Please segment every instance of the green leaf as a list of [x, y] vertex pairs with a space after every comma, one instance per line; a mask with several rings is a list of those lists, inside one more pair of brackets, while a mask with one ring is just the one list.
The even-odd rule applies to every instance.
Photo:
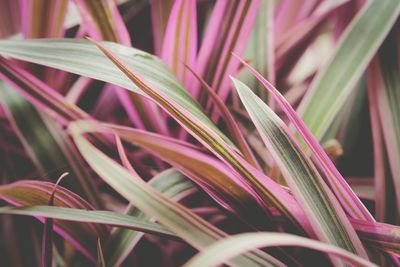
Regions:
[[[107, 266], [119, 266], [132, 250], [143, 235], [141, 232], [119, 228], [112, 232], [109, 242], [107, 244]], [[194, 184], [184, 176], [174, 169], [170, 169], [158, 174], [147, 183], [166, 196], [172, 199], [177, 200], [186, 193], [195, 190]], [[133, 216], [142, 220], [150, 221], [150, 217], [145, 214], [132, 205], [125, 214]]]
[[330, 243], [367, 258], [367, 255], [359, 239], [339, 203], [327, 186], [311, 161], [299, 146], [288, 128], [280, 118], [259, 98], [245, 85], [232, 77], [235, 86], [245, 107], [257, 128], [264, 142], [283, 174], [296, 199], [297, 199], [307, 215], [316, 234], [320, 240]]
[[[141, 90], [133, 83], [113, 64], [91, 43], [86, 40], [66, 39], [39, 39], [22, 41], [12, 40], [0, 40], [0, 54], [12, 57], [18, 59], [55, 68], [114, 84], [140, 94], [144, 95], [143, 91]], [[104, 45], [119, 57], [123, 58], [132, 69], [137, 70], [139, 74], [143, 75], [150, 84], [158, 88], [170, 98], [175, 101], [191, 114], [197, 118], [219, 134], [227, 143], [232, 144], [226, 136], [218, 130], [218, 129], [203, 112], [200, 106], [188, 93], [182, 86], [161, 60], [152, 55], [133, 48], [109, 42], [102, 42]]]
[[219, 241], [208, 248], [204, 252], [200, 253], [185, 264], [185, 267], [219, 266], [231, 258], [240, 254], [254, 249], [263, 247], [286, 246], [292, 246], [308, 248], [336, 256], [356, 266], [376, 267], [376, 265], [367, 261], [366, 260], [337, 247], [305, 238], [289, 234], [279, 233], [274, 233], [260, 232], [258, 233], [246, 233], [233, 236], [224, 240]]
[[346, 30], [335, 52], [324, 69], [320, 71], [314, 80], [309, 90], [299, 106], [298, 111], [307, 125], [318, 140], [321, 140], [336, 116], [342, 108], [345, 102], [373, 56], [376, 52], [398, 17], [400, 10], [400, 1], [396, 0], [387, 0], [383, 1], [375, 0], [368, 1]]
[[123, 127], [105, 123], [105, 127], [125, 141], [141, 147], [156, 155], [161, 159], [167, 162], [180, 171], [197, 184], [224, 208], [242, 217], [245, 217], [248, 223], [262, 227], [267, 223], [268, 213], [261, 208], [253, 194], [253, 191], [248, 189], [243, 186], [236, 172], [217, 159], [204, 153], [196, 147], [188, 143], [156, 134], [127, 127]]
[[[237, 153], [231, 142], [217, 128], [202, 111], [200, 107], [179, 84], [176, 79], [159, 59], [148, 54], [135, 49], [112, 43], [106, 43], [102, 48], [113, 61], [117, 60], [121, 63], [120, 57], [124, 58], [122, 73], [118, 68], [122, 68], [121, 64], [114, 65], [87, 41], [62, 39], [32, 40], [22, 42], [6, 40], [0, 42], [0, 54], [2, 54], [75, 73], [115, 84], [141, 94], [146, 94], [166, 110], [183, 126], [215, 154], [238, 172], [246, 186], [254, 188], [259, 196], [261, 205], [266, 208], [267, 203], [274, 205], [286, 215], [297, 228], [301, 229], [307, 227], [307, 222], [302, 219], [304, 217], [296, 202], [287, 192], [271, 179], [253, 167]], [[145, 79], [146, 83], [135, 75], [136, 74]], [[136, 82], [129, 81], [134, 76]], [[135, 70], [135, 74], [131, 72], [131, 68]]]
[[91, 181], [89, 175], [81, 163], [77, 154], [67, 136], [61, 129], [57, 123], [50, 119], [47, 114], [41, 112], [25, 99], [21, 94], [4, 82], [0, 80], [0, 100], [8, 112], [8, 117], [12, 123], [21, 142], [38, 169], [41, 176], [48, 176], [53, 177], [53, 182], [62, 173], [66, 171], [71, 173], [70, 177], [65, 181], [67, 186], [83, 196], [96, 206], [101, 207], [102, 205]]
[[171, 238], [176, 238], [176, 235], [163, 227], [154, 223], [142, 220], [133, 216], [125, 215], [110, 211], [88, 210], [50, 206], [29, 206], [21, 208], [7, 207], [0, 207], [0, 214], [10, 214], [19, 215], [38, 216], [62, 220], [78, 222], [91, 223], [103, 224], [131, 229], [164, 236]]
[[[101, 44], [97, 43], [98, 48], [135, 84], [139, 87], [154, 101], [163, 108], [189, 132], [200, 142], [222, 160], [234, 169], [238, 173], [243, 185], [249, 190], [253, 190], [261, 197], [260, 205], [268, 212], [267, 203], [271, 203], [281, 210], [300, 231], [304, 228], [308, 228], [307, 222], [304, 219], [296, 201], [281, 186], [254, 167], [242, 157], [214, 131], [204, 123], [190, 113], [183, 107], [173, 100], [168, 97], [163, 91], [156, 87], [153, 87], [144, 79], [134, 71], [121, 59]], [[273, 215], [268, 211], [269, 218]]]
[[[112, 160], [86, 140], [82, 135], [87, 127], [87, 122], [75, 122], [70, 125], [69, 129], [80, 152], [94, 171], [107, 183], [139, 209], [162, 224], [197, 249], [201, 250], [208, 246], [217, 240], [227, 236], [224, 232], [210, 224], [181, 205], [164, 196], [141, 179], [132, 179], [130, 172], [117, 163]], [[267, 254], [261, 252], [257, 252], [233, 260], [232, 264], [236, 266], [247, 266], [280, 265], [279, 262]]]
[[[274, 19], [273, 15], [276, 5], [274, 1], [266, 0], [261, 0], [260, 8], [258, 11], [257, 17], [251, 34], [243, 57], [247, 60], [251, 62], [250, 64], [273, 84], [275, 83], [275, 74], [274, 65], [275, 57], [273, 28], [274, 30]], [[239, 78], [250, 85], [251, 89], [255, 90], [256, 94], [265, 101], [268, 100], [266, 91], [262, 85], [254, 76], [250, 75], [246, 72], [241, 72]]]

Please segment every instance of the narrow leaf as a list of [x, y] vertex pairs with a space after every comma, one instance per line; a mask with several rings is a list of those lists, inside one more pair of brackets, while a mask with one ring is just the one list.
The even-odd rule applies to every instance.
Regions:
[[166, 29], [167, 27], [169, 17], [171, 9], [174, 3], [174, 0], [150, 0], [151, 10], [151, 16], [153, 36], [154, 42], [154, 46], [155, 54], [159, 56], [161, 55], [162, 46]]
[[100, 238], [99, 237], [97, 245], [98, 257], [98, 266], [101, 267], [106, 267], [105, 261], [102, 249]]
[[[310, 88], [297, 110], [314, 135], [319, 140], [321, 140], [331, 124], [336, 115], [340, 110], [357, 82], [366, 68], [372, 57], [376, 52], [398, 17], [400, 10], [400, 2], [397, 0], [389, 0], [385, 1], [368, 1], [359, 13], [353, 20], [344, 33], [339, 44], [326, 67], [318, 73]], [[369, 41], [367, 42], [360, 42], [361, 39]]]
[[[53, 256], [53, 252], [52, 254], [53, 248], [53, 219], [49, 218], [46, 218], [44, 223], [44, 227], [42, 241], [42, 266], [45, 267], [50, 267], [52, 266]], [[51, 193], [48, 204], [49, 206], [53, 206], [54, 202], [54, 199], [58, 185], [65, 176], [69, 174], [70, 173], [63, 173], [59, 178], [54, 186], [53, 192]]]
[[374, 221], [374, 219], [367, 209], [355, 194], [337, 169], [325, 151], [313, 135], [307, 126], [287, 101], [274, 86], [270, 83], [259, 73], [253, 68], [241, 59], [242, 64], [248, 67], [249, 69], [268, 91], [289, 118], [291, 122], [296, 128], [298, 132], [311, 150], [318, 167], [322, 170], [329, 184], [331, 189], [339, 200], [343, 208], [354, 218], [362, 218], [370, 221]]
[[87, 32], [94, 38], [98, 40], [106, 40], [124, 44], [129, 45], [131, 44], [130, 37], [127, 29], [118, 10], [117, 6], [115, 1], [111, 0], [100, 0], [96, 1], [86, 0], [74, 0], [84, 22], [85, 27]]
[[16, 208], [10, 207], [0, 207], [0, 214], [9, 214], [31, 216], [37, 216], [73, 222], [78, 222], [81, 224], [74, 223], [74, 225], [85, 225], [80, 223], [93, 224], [101, 224], [135, 230], [158, 235], [174, 239], [180, 239], [174, 234], [160, 225], [139, 219], [133, 216], [125, 215], [110, 211], [90, 210], [62, 207], [36, 205], [38, 206], [32, 206]]
[[[0, 186], [0, 198], [9, 203], [15, 206], [22, 207], [37, 205], [47, 205], [50, 197], [54, 189], [54, 184], [46, 182], [23, 180], [17, 182]], [[88, 258], [94, 261], [94, 250], [97, 236], [103, 236], [108, 232], [106, 228], [90, 224], [85, 225], [76, 223], [66, 222], [55, 220], [54, 223], [54, 230], [68, 241]], [[59, 207], [67, 207], [88, 210], [92, 210], [94, 209], [90, 204], [74, 193], [58, 185], [57, 193], [54, 197], [54, 207], [49, 207], [56, 209]], [[39, 220], [43, 222], [43, 217], [38, 217]]]
[[250, 222], [254, 223], [262, 221], [259, 225], [265, 226], [269, 213], [266, 214], [259, 206], [252, 190], [248, 190], [242, 183], [240, 177], [227, 166], [218, 160], [202, 152], [196, 147], [187, 143], [155, 134], [131, 128], [105, 124], [106, 128], [110, 129], [122, 139], [131, 143], [142, 147], [155, 154], [179, 170], [201, 187], [212, 197], [225, 208], [232, 212], [239, 214]]
[[208, 248], [204, 252], [200, 253], [185, 264], [185, 267], [218, 266], [222, 264], [232, 257], [236, 256], [256, 248], [279, 246], [295, 246], [307, 248], [320, 251], [329, 254], [339, 257], [347, 262], [356, 266], [376, 267], [376, 265], [367, 261], [366, 260], [337, 247], [305, 238], [283, 233], [272, 233], [261, 232], [257, 233], [249, 233], [241, 234], [219, 241]]
[[[143, 233], [120, 228], [119, 228], [112, 232], [112, 233], [106, 247], [107, 266], [120, 266], [124, 260], [134, 248], [137, 243], [141, 240]], [[170, 198], [177, 201], [184, 197], [188, 194], [196, 190], [193, 183], [177, 171], [173, 169], [169, 169], [153, 177], [148, 183], [158, 191]], [[126, 212], [126, 214], [148, 221], [151, 219], [148, 216], [133, 206], [131, 206]]]
[[[212, 151], [222, 160], [228, 164], [240, 174], [240, 177], [243, 177], [243, 185], [247, 186], [250, 191], [252, 186], [264, 202], [259, 202], [262, 207], [271, 202], [279, 208], [284, 214], [288, 216], [294, 225], [301, 229], [303, 227], [308, 231], [308, 221], [303, 218], [301, 214], [298, 216], [293, 215], [299, 213], [296, 203], [289, 194], [277, 184], [252, 166], [240, 156], [214, 131], [213, 131], [197, 118], [193, 116], [172, 99], [171, 99], [160, 90], [149, 86], [147, 82], [132, 70], [120, 59], [109, 50], [99, 43], [97, 43], [98, 46], [111, 61], [118, 66], [125, 75], [134, 83], [143, 90], [146, 94], [174, 117], [185, 129], [195, 137], [204, 145]], [[281, 199], [283, 198], [286, 202], [290, 201], [292, 205], [284, 205]]]
[[[157, 220], [197, 249], [204, 249], [206, 246], [227, 235], [220, 230], [216, 228], [191, 212], [188, 209], [164, 196], [140, 179], [132, 179], [129, 172], [120, 165], [113, 161], [87, 141], [82, 135], [83, 125], [78, 123], [72, 123], [69, 128], [76, 144], [84, 157], [89, 164], [101, 177], [106, 182], [138, 208]], [[277, 261], [268, 255], [256, 253], [257, 255], [250, 254], [232, 261], [236, 264], [246, 264], [246, 266], [258, 266], [260, 263], [267, 264], [279, 265]]]
[[33, 38], [56, 37], [62, 35], [64, 18], [67, 10], [68, 0], [54, 0], [50, 1], [46, 0], [20, 0], [21, 7], [22, 19], [22, 31], [25, 38]]
[[164, 37], [163, 45], [161, 57], [186, 88], [190, 88], [191, 81], [191, 77], [184, 65], [185, 64], [192, 68], [194, 67], [197, 53], [197, 19], [196, 0], [177, 0], [173, 5]]
[[[89, 175], [79, 160], [79, 156], [66, 135], [54, 121], [50, 119], [48, 115], [36, 109], [27, 101], [15, 89], [24, 94], [23, 89], [16, 85], [23, 85], [17, 81], [17, 77], [11, 82], [10, 77], [3, 77], [6, 81], [16, 86], [12, 88], [4, 82], [0, 80], [0, 101], [3, 105], [7, 113], [8, 117], [24, 147], [35, 164], [41, 175], [56, 173], [60, 174], [64, 171], [71, 172], [71, 177], [66, 184], [75, 191], [83, 196], [96, 206], [101, 207], [102, 205], [98, 198]], [[34, 87], [34, 89], [47, 89], [48, 87], [37, 79], [23, 71], [22, 69], [17, 69], [23, 72], [18, 73], [21, 78], [31, 86], [37, 81], [42, 87]], [[57, 101], [53, 101], [45, 102], [56, 106]], [[54, 109], [63, 114], [65, 109]], [[30, 76], [34, 83], [26, 81]], [[38, 107], [42, 107], [41, 102]], [[32, 95], [27, 97], [31, 99]], [[33, 97], [36, 94], [32, 93]], [[59, 93], [53, 92], [57, 95]]]
[[305, 153], [301, 149], [288, 128], [278, 116], [260, 99], [245, 85], [236, 79], [232, 78], [236, 88], [242, 101], [258, 130], [264, 142], [283, 174], [288, 185], [308, 216], [316, 233], [320, 240], [330, 243], [367, 258], [367, 255], [360, 241], [337, 200], [328, 188], [315, 167]]
[[[0, 54], [59, 69], [111, 83], [137, 93], [144, 94], [140, 88], [129, 80], [115, 65], [111, 64], [107, 58], [99, 51], [95, 49], [93, 44], [85, 40], [59, 39], [44, 39], [39, 40], [27, 40], [23, 41], [9, 40], [0, 40]], [[136, 70], [151, 83], [197, 118], [219, 134], [227, 143], [231, 143], [217, 128], [202, 111], [199, 105], [178, 82], [161, 60], [149, 54], [136, 49], [113, 43], [108, 42], [104, 42], [105, 47], [109, 49], [117, 56], [123, 58], [127, 62], [129, 66]]]
[[[201, 45], [195, 70], [214, 89], [224, 102], [230, 91], [231, 85], [229, 79], [229, 75], [233, 75], [238, 71], [239, 63], [231, 59], [231, 53], [234, 52], [240, 55], [243, 53], [255, 21], [260, 4], [260, 0], [252, 1], [248, 0], [238, 1], [229, 1], [221, 0], [217, 1], [207, 27], [206, 32]], [[195, 82], [193, 90], [195, 96], [199, 93], [201, 84]], [[214, 114], [212, 119], [216, 119], [218, 114]]]
[[378, 115], [381, 122], [382, 132], [385, 144], [393, 184], [396, 198], [397, 214], [396, 218], [398, 223], [400, 222], [400, 141], [400, 108], [399, 104], [400, 98], [400, 65], [398, 58], [400, 51], [398, 47], [398, 24], [394, 29], [394, 31], [385, 42], [379, 51], [377, 58], [371, 65], [371, 70], [369, 73], [369, 85], [374, 92], [378, 106]]

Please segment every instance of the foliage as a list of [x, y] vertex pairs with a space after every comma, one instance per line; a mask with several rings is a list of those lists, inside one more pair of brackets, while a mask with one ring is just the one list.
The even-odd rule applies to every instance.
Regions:
[[223, 264], [234, 266], [400, 266], [400, 67], [400, 2], [396, 0], [216, 0], [5, 0], [0, 2], [0, 234], [0, 256], [4, 266], [216, 266]]

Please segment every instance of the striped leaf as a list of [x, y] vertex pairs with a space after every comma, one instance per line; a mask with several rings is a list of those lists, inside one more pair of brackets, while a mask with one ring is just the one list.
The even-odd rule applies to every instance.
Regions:
[[[112, 233], [106, 247], [108, 252], [106, 255], [107, 261], [107, 266], [120, 266], [125, 259], [141, 239], [144, 234], [140, 232], [119, 228], [112, 232]], [[187, 194], [196, 190], [193, 183], [177, 171], [173, 169], [169, 169], [153, 177], [148, 183], [158, 191], [164, 195], [176, 201], [186, 196]], [[133, 206], [132, 206], [126, 211], [126, 215], [130, 215], [143, 220], [150, 220], [150, 217], [145, 214]]]
[[241, 99], [245, 107], [257, 128], [263, 140], [283, 174], [296, 199], [299, 201], [311, 222], [311, 224], [320, 240], [330, 243], [367, 258], [367, 255], [359, 239], [339, 203], [327, 186], [311, 161], [298, 144], [288, 128], [278, 116], [259, 98], [245, 85], [236, 79], [232, 78]]
[[320, 251], [338, 257], [355, 266], [376, 267], [376, 265], [367, 261], [366, 260], [337, 247], [319, 242], [310, 239], [299, 237], [294, 235], [279, 233], [271, 233], [262, 232], [258, 233], [250, 233], [240, 234], [220, 241], [211, 246], [204, 252], [200, 253], [184, 265], [186, 267], [219, 266], [232, 257], [236, 256], [256, 248], [278, 246], [291, 246], [302, 247]]
[[[135, 93], [144, 94], [140, 88], [129, 80], [115, 65], [111, 64], [107, 58], [89, 42], [85, 40], [59, 39], [43, 39], [39, 40], [27, 40], [23, 41], [7, 40], [0, 41], [0, 54], [27, 61], [52, 67], [114, 84], [127, 89]], [[180, 84], [161, 60], [149, 54], [136, 49], [114, 43], [104, 42], [104, 45], [119, 57], [123, 58], [131, 68], [135, 69], [153, 85], [158, 88], [169, 97], [175, 101], [191, 114], [197, 118], [219, 134], [227, 143], [231, 142], [225, 137], [202, 111], [199, 105]]]
[[[376, 52], [398, 17], [400, 10], [400, 2], [397, 0], [390, 0], [384, 1], [375, 0], [368, 1], [343, 34], [341, 40], [326, 67], [319, 72], [297, 110], [314, 135], [319, 140], [321, 140], [336, 116], [343, 106], [355, 85], [367, 67], [368, 63]], [[359, 40], [368, 40], [368, 42], [363, 42]]]
[[173, 5], [166, 30], [164, 38], [161, 56], [163, 60], [186, 88], [190, 88], [191, 80], [193, 78], [185, 66], [194, 67], [197, 53], [197, 17], [196, 0], [177, 0]]
[[[82, 136], [88, 126], [86, 122], [77, 122], [70, 125], [69, 129], [79, 150], [92, 169], [107, 183], [139, 209], [162, 224], [197, 249], [201, 250], [217, 240], [226, 236], [226, 234], [193, 213], [183, 206], [162, 195], [156, 190], [140, 179], [132, 179], [130, 172], [111, 159], [95, 147]], [[236, 259], [232, 262], [234, 265], [259, 266], [267, 265], [280, 266], [279, 262], [267, 254], [259, 252], [255, 252]]]
[[[27, 180], [20, 180], [20, 181], [5, 185], [0, 186], [0, 198], [14, 206], [23, 207], [38, 205], [47, 205], [54, 188], [54, 184], [46, 182], [33, 181]], [[94, 260], [94, 252], [95, 244], [97, 240], [97, 236], [105, 236], [108, 230], [103, 226], [97, 226], [93, 224], [81, 224], [56, 220], [54, 220], [55, 231], [65, 238], [68, 241], [78, 250], [89, 259]], [[54, 207], [48, 207], [55, 209], [59, 207], [80, 209], [87, 210], [94, 210], [93, 206], [92, 206], [76, 194], [60, 186], [57, 189], [57, 193], [54, 198]], [[5, 206], [2, 210], [7, 211], [11, 209]], [[42, 217], [38, 217], [39, 220], [44, 221]]]

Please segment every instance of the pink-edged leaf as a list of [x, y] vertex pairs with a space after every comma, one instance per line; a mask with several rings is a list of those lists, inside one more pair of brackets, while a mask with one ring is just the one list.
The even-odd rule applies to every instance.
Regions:
[[16, 90], [17, 90], [31, 102], [39, 108], [44, 109], [54, 117], [57, 117], [61, 123], [66, 124], [70, 121], [78, 119], [89, 119], [90, 116], [74, 105], [67, 105], [61, 101], [62, 95], [25, 70], [19, 67], [11, 61], [0, 57], [0, 78], [7, 82], [9, 84]]
[[169, 17], [162, 48], [161, 57], [164, 61], [176, 75], [186, 88], [190, 88], [192, 76], [189, 73], [187, 69], [184, 65], [185, 64], [192, 68], [194, 67], [197, 53], [197, 17], [196, 0], [176, 0], [173, 6]]
[[[275, 82], [275, 39], [280, 36], [274, 32], [274, 27], [275, 21], [274, 14], [277, 4], [273, 1], [265, 0], [261, 0], [261, 4], [257, 14], [257, 18], [252, 30], [243, 58], [247, 58], [245, 60], [266, 77], [274, 84]], [[239, 79], [246, 80], [246, 83], [251, 84], [251, 88], [256, 91], [260, 98], [267, 102], [269, 100], [268, 96], [260, 83], [252, 76], [241, 71]], [[234, 94], [234, 105], [238, 106], [239, 101]]]
[[[169, 169], [158, 174], [151, 179], [148, 184], [164, 195], [178, 202], [193, 193], [197, 191], [197, 189], [191, 181], [174, 169]], [[112, 232], [109, 242], [107, 242], [106, 249], [107, 266], [120, 266], [122, 263], [139, 242], [143, 236], [143, 233], [120, 228]], [[133, 206], [127, 209], [126, 214], [147, 220], [151, 218]]]
[[[198, 151], [196, 147], [185, 143], [181, 141], [175, 141], [172, 139], [130, 128], [106, 124], [104, 126], [112, 130], [123, 139], [134, 144], [139, 145], [146, 149], [148, 149], [161, 157], [182, 171], [190, 174], [190, 168], [187, 169], [190, 163], [185, 162], [185, 154], [189, 154], [199, 160], [195, 160], [194, 166], [198, 166], [200, 170], [210, 169], [210, 170], [192, 177], [193, 181], [194, 181], [201, 186], [201, 181], [197, 180], [200, 178], [214, 180], [213, 175], [209, 175], [210, 171], [212, 174], [213, 160]], [[350, 219], [352, 225], [363, 242], [367, 242], [367, 245], [377, 248], [387, 253], [398, 251], [400, 246], [399, 240], [400, 236], [400, 231], [399, 227], [387, 224], [383, 224], [372, 222], [366, 222], [354, 219]], [[218, 168], [217, 176], [225, 175], [224, 173], [225, 166], [219, 163], [214, 166]], [[169, 156], [172, 153], [167, 151], [175, 151], [180, 159], [175, 163], [173, 157]], [[198, 164], [205, 156], [206, 158], [208, 166], [204, 168], [202, 164]], [[159, 149], [153, 148], [159, 145]], [[166, 150], [160, 150], [163, 146]], [[252, 218], [246, 217], [248, 221]], [[230, 171], [225, 171], [229, 175]], [[192, 149], [193, 153], [189, 153]], [[183, 156], [179, 156], [180, 152]]]
[[385, 165], [386, 155], [386, 151], [383, 138], [382, 125], [379, 114], [377, 90], [380, 81], [375, 78], [379, 75], [380, 69], [378, 59], [376, 58], [372, 60], [372, 61], [368, 69], [368, 97], [372, 139], [373, 147], [374, 169], [374, 176], [375, 196], [380, 196], [375, 198], [375, 215], [378, 221], [384, 222], [387, 218], [388, 214], [387, 212], [388, 196], [389, 192], [387, 186], [390, 180], [390, 171], [388, 172]]
[[[226, 235], [225, 233], [196, 215], [180, 204], [176, 203], [153, 188], [141, 179], [132, 179], [130, 172], [114, 161], [86, 140], [83, 136], [87, 128], [91, 129], [93, 127], [86, 122], [81, 122], [72, 123], [69, 128], [76, 144], [90, 166], [99, 174], [101, 178], [116, 190], [120, 194], [145, 213], [155, 219], [196, 248], [201, 250], [212, 243]], [[259, 251], [255, 251], [234, 260], [237, 264], [244, 264], [247, 266], [253, 266], [257, 263], [270, 264], [276, 266], [281, 266], [280, 262], [268, 255]]]
[[150, 0], [151, 10], [152, 29], [153, 33], [154, 45], [155, 54], [159, 56], [161, 55], [163, 41], [169, 18], [170, 12], [174, 3], [174, 0]]
[[22, 31], [25, 38], [34, 38], [53, 37], [62, 36], [63, 32], [63, 28], [64, 20], [67, 9], [68, 0], [20, 0], [21, 7], [22, 27]]
[[[90, 210], [78, 208], [69, 208], [57, 206], [52, 206], [34, 205], [36, 206], [16, 207], [0, 207], [0, 213], [5, 214], [20, 215], [50, 218], [55, 219], [60, 222], [65, 222], [69, 224], [90, 225], [94, 225], [100, 227], [110, 226], [123, 228], [131, 230], [140, 231], [165, 237], [170, 239], [179, 240], [177, 236], [165, 228], [155, 223], [144, 221], [140, 218], [115, 212], [104, 210]], [[90, 242], [90, 249], [94, 251], [95, 243]], [[106, 237], [106, 235], [99, 235], [99, 237]], [[97, 235], [93, 238], [97, 241]]]
[[[4, 82], [0, 80], [0, 100], [6, 113], [8, 119], [26, 151], [32, 160], [36, 167], [39, 175], [47, 176], [48, 173], [61, 173], [64, 171], [69, 171], [71, 176], [66, 185], [78, 194], [80, 194], [97, 207], [102, 206], [90, 176], [80, 161], [79, 155], [61, 127], [46, 114], [37, 109], [28, 102], [24, 98], [19, 92]], [[32, 128], [28, 125], [36, 125]]]
[[224, 162], [238, 173], [243, 183], [249, 190], [254, 189], [260, 199], [260, 204], [264, 209], [268, 203], [275, 205], [278, 209], [282, 211], [298, 229], [303, 229], [313, 236], [313, 234], [308, 221], [292, 196], [284, 189], [274, 181], [255, 168], [245, 160], [213, 130], [197, 118], [187, 111], [180, 105], [169, 97], [162, 91], [154, 86], [149, 85], [147, 81], [134, 71], [113, 53], [101, 44], [97, 43], [99, 48], [128, 78], [154, 101], [173, 117], [190, 133]]
[[[53, 258], [52, 254], [53, 238], [53, 219], [51, 218], [46, 218], [44, 223], [44, 227], [42, 241], [42, 258], [41, 256], [42, 263], [42, 267], [51, 267]], [[59, 178], [56, 183], [55, 182], [54, 188], [50, 196], [48, 203], [49, 207], [54, 205], [54, 199], [58, 185], [64, 177], [68, 175], [68, 173], [63, 173]]]
[[259, 98], [245, 85], [232, 77], [234, 84], [245, 107], [252, 119], [264, 142], [281, 171], [293, 194], [303, 208], [309, 219], [314, 230], [320, 240], [333, 244], [368, 259], [367, 254], [353, 227], [352, 227], [338, 201], [323, 180], [315, 166], [302, 149], [289, 129], [279, 117]]
[[[293, 55], [294, 51], [298, 58], [302, 55], [304, 51], [308, 48], [310, 43], [317, 37], [325, 21], [333, 11], [350, 0], [342, 0], [340, 1], [335, 1], [327, 5], [325, 3], [325, 7], [315, 10], [311, 15], [294, 24], [289, 30], [277, 35], [276, 46], [277, 68], [281, 68], [283, 64], [287, 64], [284, 59], [288, 60], [290, 55]], [[285, 13], [284, 16], [288, 16]]]
[[9, 37], [9, 36], [17, 33], [20, 29], [21, 22], [20, 17], [20, 1], [6, 0], [0, 2], [0, 39], [2, 38]]
[[[46, 39], [18, 41], [12, 40], [0, 40], [0, 54], [59, 69], [117, 85], [130, 91], [143, 95], [145, 93], [133, 83], [113, 64], [98, 49], [94, 49], [94, 45], [86, 40], [68, 39]], [[156, 86], [165, 94], [177, 102], [187, 111], [218, 133], [228, 144], [232, 145], [231, 141], [218, 129], [204, 113], [198, 104], [180, 84], [164, 63], [156, 57], [137, 49], [109, 42], [103, 42], [104, 46], [123, 59], [141, 75], [152, 84]], [[166, 119], [162, 121], [166, 124]]]
[[393, 253], [400, 254], [400, 227], [398, 226], [387, 224], [374, 222], [370, 222], [352, 219], [350, 219], [353, 226], [365, 244], [382, 251], [388, 253]]
[[[244, 52], [245, 47], [253, 25], [255, 21], [257, 12], [260, 4], [260, 0], [252, 1], [246, 0], [236, 1], [218, 0], [215, 6], [206, 30], [204, 38], [201, 44], [195, 70], [216, 91], [224, 102], [229, 94], [231, 85], [229, 79], [229, 75], [233, 75], [238, 71], [239, 63], [231, 58], [231, 53], [234, 52], [240, 55]], [[195, 96], [200, 92], [201, 83], [194, 81], [192, 90]], [[214, 119], [218, 115], [213, 115]]]
[[[400, 107], [399, 109], [400, 94], [399, 90], [400, 86], [400, 80], [399, 76], [400, 70], [400, 65], [398, 58], [400, 51], [398, 47], [398, 31], [399, 27], [397, 24], [392, 32], [384, 43], [377, 56], [373, 60], [370, 65], [368, 73], [368, 78], [369, 96], [373, 98], [369, 100], [376, 103], [378, 119], [381, 124], [381, 130], [387, 155], [392, 182], [396, 200], [396, 221], [400, 223], [400, 132]], [[383, 186], [384, 181], [378, 180]], [[382, 162], [375, 162], [381, 164], [385, 164]], [[384, 166], [377, 166], [382, 168]], [[381, 193], [383, 188], [380, 189]]]
[[374, 219], [367, 209], [362, 203], [353, 191], [339, 172], [320, 144], [313, 135], [307, 126], [293, 108], [274, 86], [270, 83], [259, 73], [252, 67], [242, 60], [241, 61], [257, 78], [265, 87], [274, 98], [296, 128], [298, 132], [311, 150], [317, 166], [322, 170], [332, 190], [346, 212], [354, 218], [358, 218], [373, 221]]
[[116, 1], [110, 0], [100, 0], [96, 1], [86, 0], [74, 0], [84, 22], [84, 26], [86, 30], [94, 39], [99, 40], [107, 40], [124, 44], [128, 45], [132, 44], [131, 43], [130, 37], [127, 29], [117, 8]]
[[[44, 111], [63, 125], [68, 125], [71, 121], [87, 119], [88, 120], [93, 119], [90, 115], [76, 105], [65, 100], [65, 97], [33, 75], [19, 67], [10, 60], [0, 57], [0, 78], [2, 79], [20, 93], [38, 108]], [[98, 138], [102, 143], [106, 142], [101, 137]]]
[[226, 105], [217, 94], [194, 70], [187, 66], [189, 70], [194, 76], [198, 80], [200, 81], [204, 90], [208, 95], [220, 113], [222, 118], [226, 124], [234, 142], [238, 147], [242, 153], [245, 159], [255, 167], [260, 169], [260, 167], [243, 134], [238, 124]]
[[[97, 1], [85, 0], [75, 0], [78, 7], [84, 20], [84, 25], [90, 36], [97, 40], [106, 40], [131, 46], [130, 36], [118, 10], [116, 3], [112, 0], [101, 0]], [[161, 118], [157, 107], [140, 96], [126, 91], [119, 88], [115, 88], [118, 96], [129, 117], [137, 128], [157, 131], [166, 134], [168, 133], [165, 123]]]
[[274, 233], [260, 232], [258, 233], [246, 233], [232, 236], [224, 240], [218, 241], [203, 252], [200, 253], [183, 266], [187, 267], [218, 266], [222, 264], [231, 258], [253, 249], [264, 247], [289, 246], [298, 246], [320, 251], [332, 256], [336, 256], [355, 266], [376, 267], [378, 266], [364, 259], [337, 247], [313, 240], [284, 233]]
[[[25, 207], [35, 205], [46, 205], [48, 202], [54, 189], [54, 184], [46, 182], [24, 180], [0, 186], [0, 198], [13, 205], [19, 207]], [[54, 231], [62, 236], [84, 255], [90, 259], [94, 260], [95, 243], [97, 239], [97, 236], [103, 236], [107, 233], [107, 229], [103, 226], [99, 226], [94, 224], [82, 224], [57, 220], [54, 220]], [[54, 206], [73, 208], [88, 210], [93, 210], [92, 206], [76, 194], [58, 185], [57, 190], [57, 194], [54, 195]], [[44, 221], [43, 217], [38, 217], [39, 221]]]
[[[387, 0], [385, 1], [367, 1], [346, 29], [341, 38], [333, 54], [329, 57], [329, 61], [313, 80], [309, 89], [297, 109], [303, 120], [317, 139], [321, 140], [327, 132], [333, 121], [354, 89], [356, 84], [366, 69], [370, 61], [395, 23], [400, 13], [400, 2], [397, 0]], [[359, 39], [368, 39], [368, 42], [360, 42]]]
[[164, 160], [183, 173], [194, 182], [204, 189], [212, 197], [225, 208], [233, 213], [240, 214], [250, 222], [255, 224], [260, 221], [268, 220], [271, 215], [268, 210], [262, 210], [254, 197], [255, 192], [244, 186], [239, 176], [227, 166], [215, 158], [208, 155], [203, 152], [198, 148], [188, 143], [159, 135], [131, 128], [107, 124], [104, 126], [126, 141], [139, 146], [153, 153], [157, 156]]

